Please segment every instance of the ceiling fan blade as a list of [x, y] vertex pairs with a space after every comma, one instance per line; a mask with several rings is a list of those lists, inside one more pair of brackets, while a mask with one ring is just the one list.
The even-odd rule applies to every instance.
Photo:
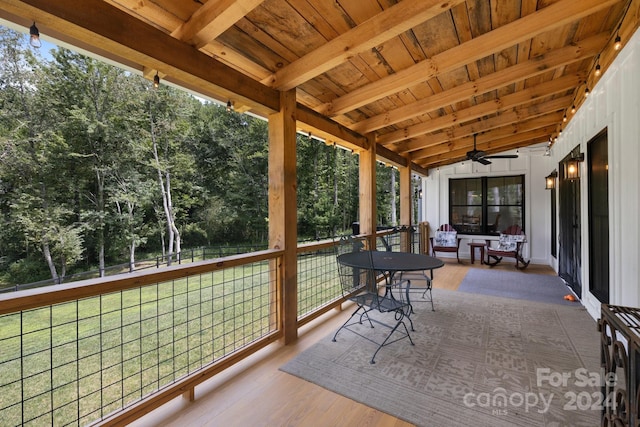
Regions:
[[473, 160], [478, 162], [484, 165], [487, 165], [492, 163], [485, 157], [479, 157], [474, 159]]
[[512, 154], [514, 155], [494, 155], [486, 156], [483, 158], [518, 158], [518, 155], [516, 154]]

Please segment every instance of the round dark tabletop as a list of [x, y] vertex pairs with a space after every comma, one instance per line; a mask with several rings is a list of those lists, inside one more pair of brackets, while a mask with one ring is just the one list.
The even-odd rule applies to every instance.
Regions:
[[444, 262], [437, 258], [421, 254], [408, 253], [404, 252], [369, 251], [353, 252], [339, 255], [337, 259], [340, 263], [347, 266], [366, 269], [371, 267], [371, 262], [368, 255], [371, 254], [374, 269], [381, 271], [407, 271], [430, 270], [439, 268], [443, 266]]

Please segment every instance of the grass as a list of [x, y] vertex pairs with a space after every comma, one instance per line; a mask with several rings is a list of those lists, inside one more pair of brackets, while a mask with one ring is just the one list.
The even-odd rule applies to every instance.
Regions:
[[[269, 333], [275, 328], [274, 284], [270, 283], [269, 262], [260, 262], [203, 275], [11, 314], [0, 317], [0, 417], [3, 425], [84, 425], [95, 421], [235, 351]], [[298, 265], [299, 301], [299, 314], [306, 313], [340, 296], [340, 291], [335, 281], [335, 258], [332, 251], [301, 257]]]

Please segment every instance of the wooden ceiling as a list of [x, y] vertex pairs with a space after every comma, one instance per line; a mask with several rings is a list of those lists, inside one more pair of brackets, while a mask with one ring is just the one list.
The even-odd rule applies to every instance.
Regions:
[[366, 147], [365, 134], [377, 143], [378, 153], [397, 163], [407, 162], [422, 171], [464, 160], [476, 133], [478, 148], [490, 154], [551, 141], [571, 117], [571, 107], [581, 105], [586, 88], [594, 86], [596, 65], [604, 72], [615, 56], [614, 39], [620, 35], [623, 44], [638, 27], [640, 0], [199, 0], [0, 0], [0, 17], [27, 27], [35, 20], [42, 33], [119, 62], [152, 77], [157, 71], [163, 79], [225, 102], [231, 100], [236, 110], [265, 115], [279, 107], [279, 91], [296, 89], [300, 128], [334, 143]]

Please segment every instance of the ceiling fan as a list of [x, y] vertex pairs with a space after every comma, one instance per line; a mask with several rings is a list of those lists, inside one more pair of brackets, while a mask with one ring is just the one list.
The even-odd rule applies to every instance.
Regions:
[[469, 160], [478, 162], [484, 165], [492, 164], [488, 159], [497, 158], [517, 158], [518, 156], [517, 154], [507, 155], [494, 155], [488, 156], [486, 152], [476, 149], [476, 140], [477, 134], [474, 134], [474, 146], [473, 150], [467, 152], [467, 159]]

